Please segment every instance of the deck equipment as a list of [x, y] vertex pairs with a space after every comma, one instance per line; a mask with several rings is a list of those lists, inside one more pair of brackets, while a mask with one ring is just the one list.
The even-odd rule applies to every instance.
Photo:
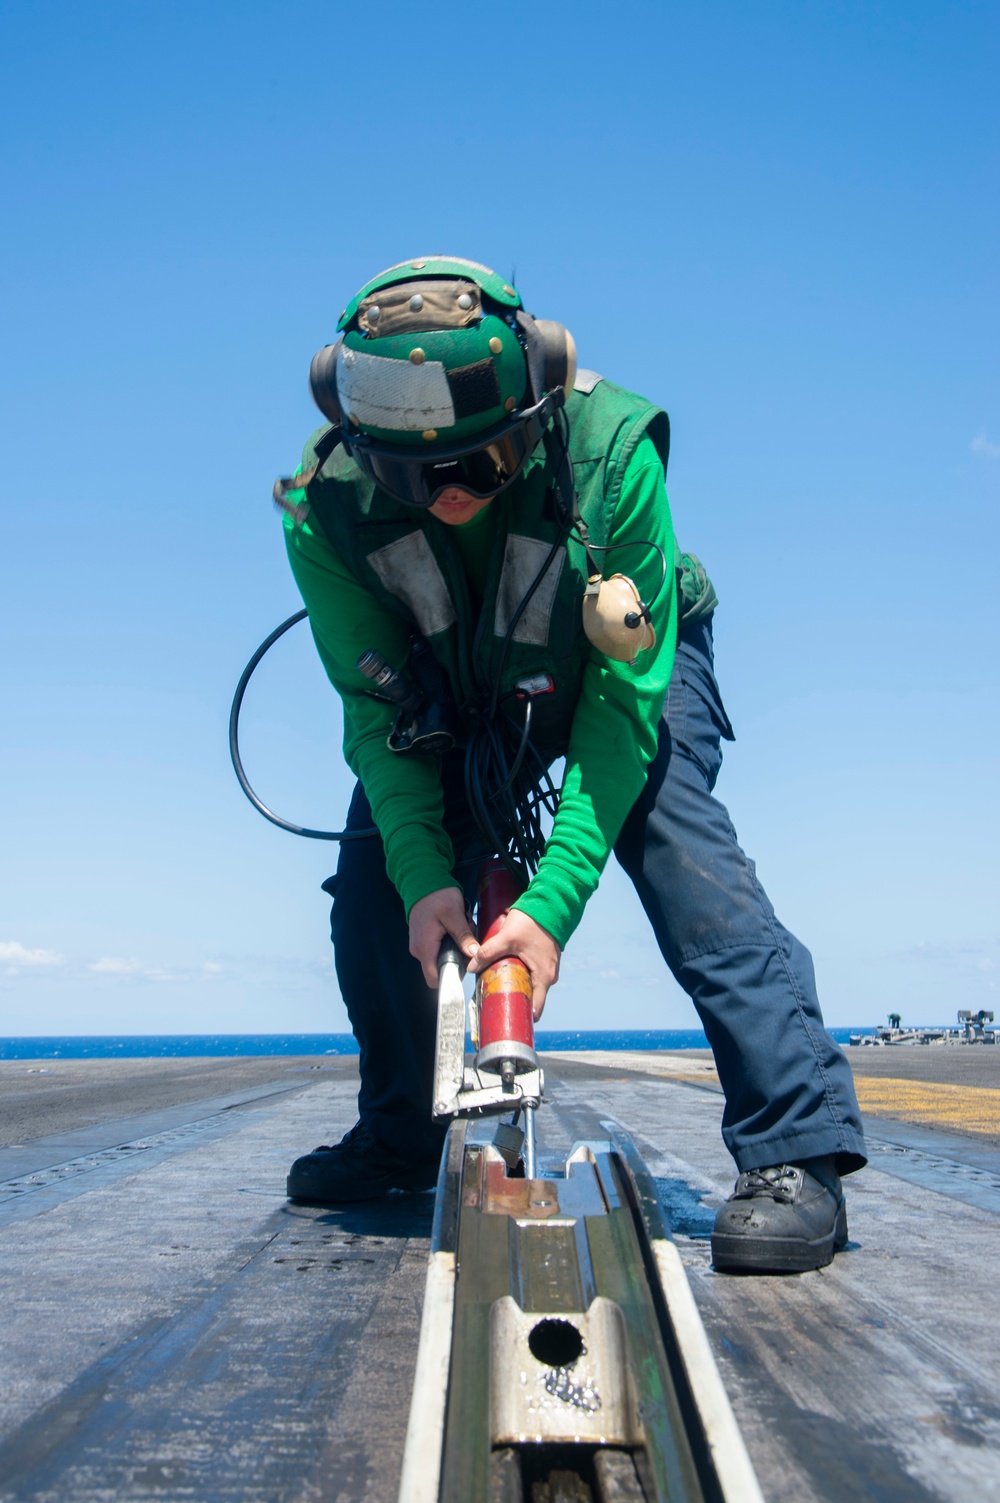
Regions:
[[[652, 1179], [629, 1135], [615, 1123], [594, 1118], [595, 1136], [577, 1143], [562, 1163], [535, 1151], [534, 1122], [545, 1084], [532, 1039], [530, 979], [520, 961], [502, 961], [479, 977], [471, 1030], [477, 1052], [470, 1067], [464, 1062], [465, 1002], [461, 954], [449, 943], [441, 952], [434, 1114], [452, 1118], [440, 1169], [420, 1341], [398, 1503], [732, 1503], [763, 1502]], [[484, 867], [480, 888], [480, 936], [494, 932], [517, 892], [502, 861]]]

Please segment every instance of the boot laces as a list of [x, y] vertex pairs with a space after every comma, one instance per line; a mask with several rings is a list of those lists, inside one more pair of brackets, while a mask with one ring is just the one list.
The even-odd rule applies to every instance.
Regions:
[[801, 1181], [801, 1171], [788, 1163], [752, 1170], [740, 1175], [733, 1199], [747, 1199], [759, 1196], [769, 1196], [776, 1201], [793, 1202]]
[[373, 1140], [369, 1131], [363, 1122], [357, 1121], [354, 1125], [337, 1144], [321, 1144], [312, 1150], [314, 1153], [323, 1152], [329, 1152], [337, 1148], [359, 1147], [364, 1148], [373, 1146]]

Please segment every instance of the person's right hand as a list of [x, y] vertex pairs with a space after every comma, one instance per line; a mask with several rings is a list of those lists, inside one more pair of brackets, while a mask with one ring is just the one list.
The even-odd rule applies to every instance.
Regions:
[[468, 970], [478, 976], [502, 958], [510, 956], [519, 959], [526, 967], [531, 978], [533, 1019], [537, 1023], [541, 1016], [549, 988], [559, 979], [561, 949], [554, 937], [527, 914], [513, 907], [504, 917], [496, 934], [484, 941]]
[[443, 938], [448, 935], [454, 940], [467, 959], [471, 959], [477, 954], [479, 946], [470, 924], [462, 892], [458, 887], [450, 886], [430, 893], [416, 902], [410, 910], [409, 921], [409, 951], [420, 962], [426, 983], [430, 988], [438, 985], [438, 956]]

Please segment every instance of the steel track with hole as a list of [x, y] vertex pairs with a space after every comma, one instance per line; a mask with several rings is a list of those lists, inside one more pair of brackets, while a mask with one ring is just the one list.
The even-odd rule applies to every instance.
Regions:
[[534, 1179], [512, 1170], [490, 1140], [489, 1124], [458, 1120], [449, 1130], [439, 1181], [420, 1342], [399, 1503], [685, 1503], [761, 1503], [759, 1489], [649, 1173], [629, 1136], [615, 1123], [599, 1123], [600, 1136], [578, 1144], [561, 1164], [541, 1157]]

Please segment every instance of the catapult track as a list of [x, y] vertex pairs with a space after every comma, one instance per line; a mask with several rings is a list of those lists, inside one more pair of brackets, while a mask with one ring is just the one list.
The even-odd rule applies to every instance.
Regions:
[[471, 1498], [513, 1503], [538, 1497], [611, 1503], [754, 1503], [761, 1495], [719, 1377], [677, 1251], [667, 1231], [652, 1182], [628, 1134], [611, 1122], [598, 1124], [603, 1136], [577, 1145], [563, 1164], [544, 1163], [537, 1178], [515, 1177], [490, 1143], [489, 1125], [457, 1122], [451, 1127], [439, 1181], [423, 1320], [399, 1503], [467, 1503]]

